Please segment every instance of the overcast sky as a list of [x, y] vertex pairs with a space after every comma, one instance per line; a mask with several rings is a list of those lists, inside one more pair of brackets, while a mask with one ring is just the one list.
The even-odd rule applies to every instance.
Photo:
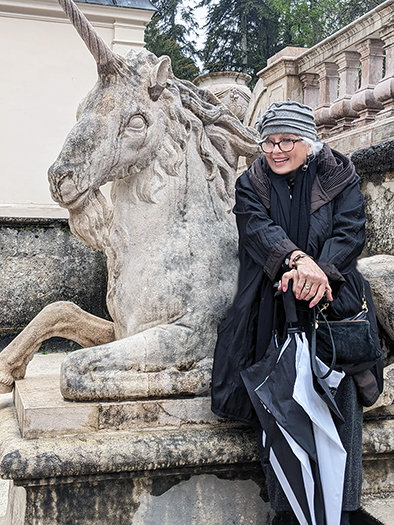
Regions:
[[194, 9], [194, 13], [196, 20], [198, 23], [200, 27], [199, 35], [196, 39], [198, 49], [203, 47], [204, 37], [204, 33], [202, 29], [203, 24], [204, 26], [206, 13], [206, 8], [196, 8], [196, 6], [199, 2], [201, 0], [183, 0], [184, 5], [189, 5], [193, 7]]

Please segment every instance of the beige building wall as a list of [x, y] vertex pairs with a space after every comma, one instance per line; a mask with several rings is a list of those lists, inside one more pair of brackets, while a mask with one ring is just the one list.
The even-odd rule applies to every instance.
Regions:
[[[0, 0], [0, 210], [0, 217], [67, 217], [68, 213], [51, 200], [47, 179], [47, 171], [58, 155], [68, 132], [74, 124], [78, 104], [93, 86], [97, 80], [96, 63], [59, 6], [57, 0]], [[124, 55], [132, 48], [143, 48], [144, 30], [154, 11], [138, 9], [110, 7], [79, 2], [80, 7], [102, 37], [114, 51]]]

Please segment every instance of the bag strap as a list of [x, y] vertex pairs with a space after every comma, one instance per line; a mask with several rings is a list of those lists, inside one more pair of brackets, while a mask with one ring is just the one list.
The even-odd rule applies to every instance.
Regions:
[[311, 367], [314, 374], [317, 378], [322, 379], [326, 379], [331, 373], [334, 369], [336, 364], [336, 349], [334, 340], [332, 335], [332, 331], [329, 323], [321, 308], [317, 306], [319, 313], [322, 317], [327, 326], [332, 346], [332, 359], [328, 370], [324, 375], [319, 375], [318, 370], [317, 364], [316, 347], [316, 331], [318, 326], [318, 322], [316, 316], [316, 308], [313, 309], [313, 321], [311, 339], [311, 348], [310, 352], [311, 360]]

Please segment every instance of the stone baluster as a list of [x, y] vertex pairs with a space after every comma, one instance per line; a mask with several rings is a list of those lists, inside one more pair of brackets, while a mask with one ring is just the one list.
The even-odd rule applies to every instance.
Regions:
[[331, 107], [330, 113], [332, 118], [336, 120], [337, 124], [335, 128], [335, 132], [340, 132], [352, 127], [353, 120], [359, 116], [351, 107], [351, 101], [352, 95], [356, 92], [358, 85], [358, 73], [360, 62], [360, 57], [359, 53], [352, 51], [344, 51], [338, 56], [337, 60], [339, 77], [339, 96], [334, 102]]
[[382, 30], [381, 37], [384, 43], [385, 53], [385, 65], [386, 69], [384, 78], [379, 81], [374, 90], [374, 95], [376, 99], [383, 104], [384, 109], [377, 114], [376, 118], [383, 118], [388, 117], [394, 114], [394, 24], [386, 27]]
[[303, 103], [309, 106], [314, 109], [318, 106], [319, 102], [319, 76], [314, 73], [302, 73], [299, 78], [302, 84], [303, 90]]
[[375, 114], [383, 108], [382, 104], [374, 96], [374, 88], [382, 78], [383, 56], [383, 44], [381, 40], [377, 39], [368, 39], [359, 46], [358, 50], [360, 54], [361, 66], [361, 86], [351, 98], [351, 105], [353, 109], [358, 112], [360, 118], [357, 121], [357, 125], [364, 125], [375, 120]]
[[320, 87], [319, 94], [319, 104], [315, 111], [315, 119], [319, 136], [323, 139], [329, 135], [331, 129], [335, 126], [336, 122], [331, 116], [330, 109], [332, 101], [336, 98], [338, 77], [338, 68], [337, 64], [330, 62], [324, 62], [318, 66], [317, 71], [319, 78]]

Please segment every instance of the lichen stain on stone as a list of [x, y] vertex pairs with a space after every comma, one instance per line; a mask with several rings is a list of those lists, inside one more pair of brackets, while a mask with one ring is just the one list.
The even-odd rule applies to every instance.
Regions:
[[1, 473], [4, 473], [6, 475], [12, 471], [13, 473], [17, 473], [18, 476], [21, 475], [23, 476], [25, 474], [27, 465], [26, 461], [22, 460], [22, 456], [19, 450], [14, 451], [4, 455], [1, 462]]
[[96, 113], [103, 116], [107, 116], [115, 107], [115, 101], [114, 97], [112, 93], [107, 93], [102, 96], [102, 97], [99, 104], [97, 105], [96, 109]]

